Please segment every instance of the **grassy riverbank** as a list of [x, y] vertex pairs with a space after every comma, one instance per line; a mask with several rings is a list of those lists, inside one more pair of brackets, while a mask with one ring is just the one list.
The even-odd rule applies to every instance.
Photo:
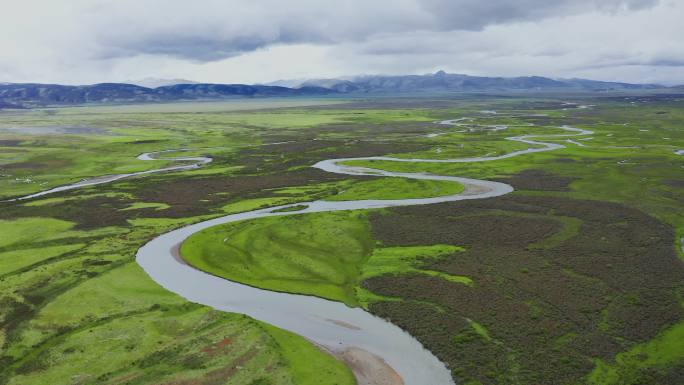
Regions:
[[74, 377], [81, 383], [115, 384], [121, 382], [143, 384], [161, 382], [215, 384], [230, 378], [230, 384], [314, 384], [306, 374], [314, 370], [325, 384], [353, 384], [351, 373], [343, 365], [302, 338], [236, 314], [228, 314], [190, 303], [153, 283], [133, 260], [136, 248], [152, 235], [177, 226], [173, 221], [138, 220], [133, 224], [91, 229], [78, 229], [84, 224], [41, 217], [30, 218], [0, 221], [0, 260], [3, 268], [0, 280], [3, 327], [0, 341], [3, 345], [3, 366], [0, 382], [10, 384], [72, 383]]
[[429, 270], [421, 270], [417, 265], [463, 250], [457, 247], [441, 245], [427, 247], [387, 248], [380, 247], [373, 242], [366, 213], [350, 211], [265, 218], [222, 225], [207, 229], [192, 236], [182, 244], [181, 254], [188, 263], [199, 269], [224, 278], [275, 291], [307, 294], [343, 302], [350, 306], [357, 306], [368, 302], [368, 293], [360, 285], [364, 280], [375, 276], [413, 272], [434, 276], [440, 276], [453, 282], [470, 283], [468, 277], [460, 277]]

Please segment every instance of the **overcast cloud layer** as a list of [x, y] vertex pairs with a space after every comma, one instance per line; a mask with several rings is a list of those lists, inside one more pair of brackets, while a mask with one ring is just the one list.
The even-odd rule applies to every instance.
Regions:
[[555, 77], [579, 77], [636, 82], [684, 83], [684, 2], [676, 0], [341, 0], [334, 1], [318, 0], [72, 0], [65, 2], [50, 0], [0, 0], [0, 82], [46, 82], [79, 84], [147, 78], [182, 78], [205, 82], [252, 83], [288, 78], [334, 77], [358, 74], [400, 74], [432, 72], [440, 68], [450, 72], [494, 76], [540, 75]]

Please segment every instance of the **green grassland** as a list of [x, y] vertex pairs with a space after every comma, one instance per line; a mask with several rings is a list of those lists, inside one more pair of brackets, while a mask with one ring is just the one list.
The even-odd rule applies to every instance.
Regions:
[[[450, 164], [446, 163], [417, 163], [378, 161], [350, 161], [346, 164], [400, 172], [427, 172], [446, 175], [456, 175], [477, 178], [501, 178], [529, 169], [544, 170], [551, 174], [574, 178], [569, 195], [580, 198], [627, 203], [659, 217], [674, 226], [684, 236], [684, 221], [678, 209], [681, 205], [677, 195], [682, 189], [673, 188], [671, 181], [681, 179], [683, 157], [673, 152], [684, 146], [684, 133], [681, 129], [681, 122], [684, 116], [680, 108], [646, 105], [638, 107], [606, 106], [605, 116], [592, 112], [578, 113], [570, 120], [573, 124], [596, 132], [586, 137], [592, 139], [572, 138], [587, 147], [579, 147], [560, 139], [551, 138], [542, 140], [564, 144], [567, 148], [545, 153], [528, 154], [523, 158], [518, 157], [492, 162]], [[618, 119], [622, 123], [606, 122], [608, 118]], [[549, 127], [549, 134], [558, 133], [553, 127]], [[404, 153], [405, 158], [420, 154]], [[470, 151], [463, 151], [464, 156], [471, 156]], [[533, 133], [545, 133], [536, 128]], [[504, 132], [499, 137], [510, 136]], [[667, 114], [659, 114], [663, 110], [667, 110]]]
[[203, 271], [232, 280], [271, 290], [312, 295], [343, 302], [350, 306], [357, 306], [368, 301], [368, 294], [360, 285], [364, 280], [374, 276], [412, 272], [436, 276], [470, 285], [471, 279], [419, 268], [421, 262], [458, 252], [463, 249], [448, 245], [399, 248], [384, 248], [373, 243], [366, 214], [358, 211], [344, 212], [322, 213], [263, 218], [213, 227], [193, 235], [182, 244], [181, 254], [188, 263]]
[[[653, 99], [595, 98], [574, 101], [597, 106], [589, 109], [564, 109], [561, 98], [457, 98], [432, 102], [356, 102], [350, 105], [308, 100], [292, 104], [274, 101], [65, 108], [0, 112], [0, 200], [100, 175], [148, 170], [173, 164], [165, 160], [142, 162], [135, 158], [143, 152], [189, 148], [183, 155], [210, 155], [215, 161], [196, 170], [139, 177], [21, 202], [0, 203], [0, 384], [140, 384], [168, 382], [186, 384], [353, 384], [349, 370], [302, 338], [240, 315], [223, 313], [189, 303], [154, 284], [134, 262], [135, 251], [149, 239], [180, 226], [232, 213], [314, 200], [393, 199], [449, 195], [463, 190], [457, 183], [333, 175], [309, 168], [322, 159], [379, 155], [440, 158], [497, 155], [528, 147], [505, 139], [513, 135], [559, 133], [558, 126], [568, 124], [595, 131], [580, 146], [557, 139], [566, 149], [483, 163], [355, 162], [364, 166], [402, 172], [423, 172], [507, 181], [517, 189], [512, 197], [437, 209], [418, 207], [407, 211], [389, 210], [292, 215], [228, 224], [200, 232], [183, 244], [183, 256], [204, 271], [259, 287], [319, 296], [363, 307], [402, 326], [449, 364], [457, 381], [476, 383], [676, 383], [684, 366], [681, 308], [682, 288], [662, 273], [678, 274], [681, 264], [662, 267], [659, 260], [679, 251], [684, 231], [684, 157], [674, 152], [684, 148], [684, 104], [675, 98]], [[669, 241], [648, 265], [636, 265], [635, 255], [651, 255], [652, 245], [633, 228], [643, 222], [649, 231], [663, 222], [666, 230], [648, 236]], [[608, 265], [612, 273], [597, 277], [578, 262], [555, 261], [554, 256], [593, 256], [593, 269]], [[472, 117], [471, 130], [434, 124], [435, 120]], [[607, 214], [595, 219], [585, 207], [588, 199]], [[606, 201], [647, 214], [654, 222], [609, 205]], [[504, 132], [480, 129], [492, 125], [511, 125]], [[603, 265], [598, 259], [609, 254], [622, 258]], [[517, 244], [507, 233], [526, 240]], [[479, 110], [498, 110], [495, 116]]]
[[275, 290], [306, 293], [340, 301], [353, 305], [355, 301], [354, 289], [358, 283], [359, 267], [369, 254], [371, 249], [369, 229], [362, 220], [352, 220], [357, 214], [353, 212], [340, 212], [299, 216], [289, 216], [282, 218], [267, 218], [214, 227], [192, 236], [182, 245], [181, 252], [190, 264], [207, 272], [234, 280]]
[[[165, 160], [141, 162], [135, 158], [141, 153], [178, 148], [191, 148], [197, 151], [182, 153], [186, 155], [200, 154], [218, 157], [231, 157], [240, 151], [266, 143], [306, 135], [312, 127], [337, 123], [358, 124], [369, 121], [385, 122], [428, 119], [423, 111], [392, 112], [380, 111], [312, 111], [293, 108], [281, 110], [261, 110], [257, 113], [231, 110], [231, 105], [226, 106], [225, 111], [217, 111], [213, 108], [206, 112], [203, 103], [198, 103], [197, 112], [181, 108], [187, 112], [161, 113], [152, 106], [149, 113], [143, 108], [130, 107], [66, 108], [1, 113], [0, 134], [3, 138], [0, 147], [0, 198], [31, 193], [101, 175], [136, 172], [164, 167], [173, 163]], [[236, 168], [225, 165], [212, 167], [211, 172], [230, 175]], [[332, 131], [316, 135], [321, 137], [350, 138], [349, 134], [340, 135]], [[261, 102], [262, 108], [267, 108], [269, 103]]]
[[0, 381], [10, 384], [74, 383], [121, 383], [142, 384], [173, 381], [209, 384], [219, 383], [242, 384], [306, 384], [306, 374], [315, 369], [324, 384], [350, 384], [354, 382], [349, 371], [340, 363], [299, 337], [239, 315], [222, 313], [186, 301], [166, 291], [151, 281], [132, 259], [137, 247], [151, 235], [178, 225], [172, 222], [164, 226], [158, 221], [137, 221], [137, 225], [103, 228], [93, 231], [75, 230], [74, 223], [48, 218], [33, 217], [0, 222], [0, 239], [2, 262], [0, 289], [2, 296], [2, 369]]
[[353, 183], [347, 188], [343, 186], [338, 187], [339, 193], [323, 199], [334, 201], [357, 200], [368, 199], [400, 199], [423, 198], [452, 195], [457, 194], [463, 191], [463, 186], [458, 183], [445, 181], [419, 180], [389, 177], [376, 180]]

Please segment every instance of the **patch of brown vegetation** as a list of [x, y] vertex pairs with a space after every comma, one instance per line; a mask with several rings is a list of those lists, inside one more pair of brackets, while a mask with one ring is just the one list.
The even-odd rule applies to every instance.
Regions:
[[232, 345], [233, 341], [229, 337], [215, 343], [209, 345], [202, 348], [201, 351], [206, 354], [210, 357], [213, 357], [217, 355], [225, 352], [226, 347]]
[[[89, 198], [71, 199], [54, 204], [37, 206], [24, 206], [20, 201], [1, 204], [0, 219], [12, 220], [22, 217], [50, 217], [75, 222], [77, 229], [90, 229], [111, 226], [126, 226], [129, 219], [142, 218], [181, 218], [212, 213], [215, 208], [225, 204], [229, 200], [270, 196], [273, 189], [302, 186], [346, 179], [368, 179], [374, 177], [337, 175], [312, 168], [306, 168], [300, 170], [264, 175], [248, 175], [233, 177], [224, 177], [220, 176], [179, 179], [171, 177], [154, 177], [135, 180], [125, 192], [135, 194], [139, 201], [165, 203], [171, 207], [163, 210], [152, 208], [133, 210], [121, 210], [129, 206], [132, 202], [124, 198], [99, 196]], [[56, 194], [77, 197], [83, 195], [83, 190], [74, 190]], [[115, 184], [92, 187], [99, 190], [116, 190], [120, 189]], [[222, 195], [216, 193], [229, 193]]]
[[71, 162], [67, 160], [61, 159], [53, 159], [49, 160], [30, 162], [20, 162], [1, 165], [0, 169], [11, 170], [52, 170], [68, 166]]
[[[684, 266], [676, 255], [673, 229], [640, 211], [617, 204], [548, 197], [509, 196], [502, 198], [390, 209], [390, 214], [371, 216], [373, 234], [386, 246], [449, 244], [466, 246], [468, 250], [425, 264], [427, 269], [472, 277], [474, 285], [469, 287], [431, 276], [411, 274], [381, 276], [363, 282], [366, 288], [380, 295], [405, 298], [408, 302], [384, 302], [372, 304], [369, 309], [377, 315], [388, 318], [415, 336], [451, 368], [455, 378], [460, 381], [476, 380], [486, 384], [507, 382], [545, 384], [576, 383], [593, 368], [592, 358], [612, 359], [617, 353], [649, 339], [684, 316], [678, 297], [684, 292]], [[559, 217], [573, 217], [583, 221], [578, 233], [546, 248], [528, 248], [562, 229]], [[475, 321], [488, 330], [489, 338], [480, 335], [470, 325], [469, 320]]]
[[557, 176], [541, 170], [530, 169], [511, 176], [507, 178], [500, 178], [499, 181], [512, 185], [515, 189], [520, 190], [555, 191], [569, 191], [569, 185], [573, 180], [573, 178]]
[[422, 134], [435, 131], [440, 126], [436, 126], [434, 122], [427, 121], [423, 122], [411, 121], [402, 122], [396, 121], [389, 123], [338, 123], [318, 126], [314, 129], [318, 132], [328, 132], [332, 133], [351, 132], [360, 134], [365, 133], [369, 134], [368, 140], [372, 140], [377, 134]]
[[574, 159], [570, 158], [556, 158], [555, 157], [554, 162], [559, 163], [574, 163], [578, 162]]
[[129, 383], [133, 380], [140, 376], [140, 373], [129, 373], [111, 379], [107, 382], [110, 384], [116, 385], [121, 384], [125, 384]]
[[163, 383], [166, 385], [220, 385], [225, 384], [227, 379], [231, 378], [241, 367], [245, 365], [256, 356], [259, 352], [258, 348], [253, 347], [223, 368], [222, 368], [211, 371], [205, 374], [200, 378], [177, 380]]
[[684, 179], [670, 179], [668, 180], [664, 180], [663, 183], [668, 186], [678, 188], [684, 188]]
[[149, 139], [145, 140], [136, 140], [128, 143], [135, 144], [148, 144], [164, 142], [166, 140], [152, 139]]
[[[69, 200], [58, 204], [41, 206], [24, 206], [20, 204], [9, 204], [0, 211], [0, 219], [11, 220], [23, 217], [51, 217], [76, 223], [75, 228], [84, 230], [110, 226], [122, 226], [127, 225], [127, 220], [133, 218], [142, 216], [145, 210], [120, 211], [129, 204], [117, 198], [100, 196], [86, 199]], [[79, 194], [78, 190], [68, 194]]]
[[[415, 143], [403, 143], [381, 142], [349, 140], [345, 141], [316, 140], [310, 139], [304, 140], [298, 139], [297, 141], [259, 147], [241, 152], [237, 158], [233, 159], [231, 163], [243, 165], [242, 173], [267, 172], [283, 171], [295, 167], [312, 165], [321, 160], [333, 158], [364, 157], [395, 153], [422, 151], [429, 149], [427, 145]], [[348, 129], [358, 129], [358, 125], [350, 125]], [[396, 131], [398, 127], [391, 127], [387, 126], [386, 129]], [[334, 127], [338, 131], [344, 129], [339, 126]], [[415, 127], [410, 129], [415, 131]]]
[[231, 200], [238, 198], [250, 198], [267, 196], [271, 193], [266, 190], [288, 187], [294, 187], [337, 180], [350, 179], [346, 176], [328, 173], [312, 168], [305, 168], [300, 170], [262, 175], [247, 175], [232, 177], [217, 177], [177, 179], [146, 180], [144, 185], [138, 186], [135, 193], [140, 200], [150, 202], [158, 202], [168, 204], [170, 208], [163, 210], [136, 210], [146, 217], [165, 217], [178, 218], [209, 213], [211, 208], [226, 201], [227, 197], [215, 195], [218, 193], [228, 193]]

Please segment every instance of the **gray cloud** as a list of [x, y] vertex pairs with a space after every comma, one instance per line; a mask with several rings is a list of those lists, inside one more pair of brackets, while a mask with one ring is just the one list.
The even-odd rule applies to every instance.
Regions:
[[673, 55], [666, 55], [657, 57], [642, 59], [626, 57], [608, 59], [604, 59], [599, 62], [581, 66], [581, 68], [585, 70], [594, 69], [600, 69], [620, 67], [640, 66], [655, 67], [679, 67], [684, 68], [684, 54], [677, 57]]
[[[373, 1], [349, 0], [332, 3], [323, 1], [297, 0], [287, 2], [268, 0], [246, 2], [237, 0], [192, 2], [181, 0], [157, 0], [139, 1], [121, 0], [90, 9], [94, 19], [90, 22], [96, 32], [100, 46], [98, 57], [107, 57], [143, 54], [162, 54], [191, 60], [210, 61], [222, 59], [276, 44], [313, 43], [336, 43], [367, 40], [377, 35], [424, 31], [480, 30], [488, 26], [506, 23], [534, 20], [592, 12], [615, 12], [653, 7], [658, 0], [497, 0], [377, 0]], [[142, 2], [148, 10], [154, 10], [154, 15], [136, 10]]]
[[584, 76], [614, 80], [684, 82], [684, 49], [679, 38], [684, 34], [684, 3], [678, 0], [339, 0], [251, 0], [70, 0], [69, 5], [51, 0], [23, 0], [4, 5], [0, 28], [0, 81], [29, 81], [83, 83], [154, 77], [181, 78], [212, 82], [261, 82], [280, 78], [329, 77], [369, 73], [424, 73], [439, 69], [481, 75], [539, 75], [565, 77]]
[[550, 17], [559, 16], [565, 16], [596, 11], [605, 12], [615, 12], [648, 8], [657, 5], [658, 0], [572, 0], [568, 1], [538, 0], [498, 1], [464, 0], [454, 1], [450, 0], [427, 0], [422, 2], [424, 8], [434, 16], [439, 26], [444, 30], [462, 30], [466, 29], [477, 30], [490, 25], [510, 22], [539, 20]]

